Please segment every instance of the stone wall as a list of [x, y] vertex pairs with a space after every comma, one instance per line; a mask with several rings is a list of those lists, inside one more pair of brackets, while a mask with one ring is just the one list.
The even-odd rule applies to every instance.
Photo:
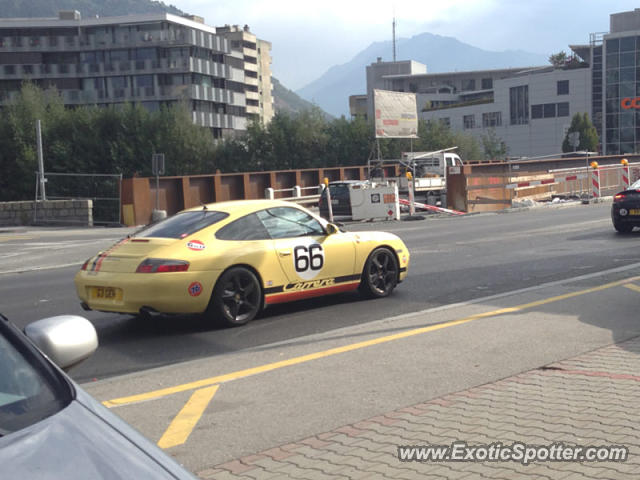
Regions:
[[39, 225], [62, 225], [85, 226], [93, 226], [93, 200], [48, 200], [46, 201], [38, 201], [36, 206], [36, 201], [22, 201], [0, 202], [0, 226]]

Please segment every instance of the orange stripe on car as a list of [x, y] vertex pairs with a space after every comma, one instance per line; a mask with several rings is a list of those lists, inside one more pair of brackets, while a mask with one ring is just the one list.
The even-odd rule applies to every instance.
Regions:
[[128, 236], [115, 244], [107, 250], [100, 255], [92, 270], [93, 271], [97, 272], [100, 270], [103, 260], [110, 254], [118, 247], [123, 244], [129, 241], [129, 240]]
[[361, 282], [357, 282], [341, 284], [323, 288], [303, 290], [292, 292], [274, 294], [265, 296], [265, 303], [269, 305], [274, 304], [282, 303], [320, 296], [328, 294], [338, 293], [356, 290]]

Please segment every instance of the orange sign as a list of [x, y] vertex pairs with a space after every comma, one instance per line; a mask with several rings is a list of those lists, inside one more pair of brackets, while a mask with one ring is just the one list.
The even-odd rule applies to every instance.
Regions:
[[640, 97], [637, 97], [633, 98], [623, 98], [621, 101], [621, 107], [626, 110], [633, 109], [640, 109]]

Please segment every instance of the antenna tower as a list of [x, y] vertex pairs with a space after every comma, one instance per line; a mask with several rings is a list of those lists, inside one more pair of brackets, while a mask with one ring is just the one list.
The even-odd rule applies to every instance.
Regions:
[[394, 15], [392, 23], [392, 38], [393, 58], [393, 62], [396, 62], [396, 20]]

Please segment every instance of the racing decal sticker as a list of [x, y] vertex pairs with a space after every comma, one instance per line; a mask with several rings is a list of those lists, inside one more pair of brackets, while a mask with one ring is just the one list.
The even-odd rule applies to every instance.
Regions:
[[188, 242], [186, 246], [191, 250], [196, 251], [200, 251], [205, 249], [205, 244], [202, 242], [198, 240], [193, 240]]
[[203, 289], [201, 283], [196, 281], [191, 283], [188, 288], [189, 295], [193, 297], [197, 297], [198, 296], [202, 293]]
[[274, 304], [309, 298], [322, 295], [350, 291], [357, 289], [360, 282], [360, 274], [329, 278], [310, 281], [298, 282], [277, 287], [267, 288], [264, 291], [266, 297], [264, 301], [268, 304]]
[[313, 280], [320, 272], [324, 265], [324, 250], [322, 246], [312, 239], [308, 239], [308, 242], [299, 243], [293, 247], [293, 258], [294, 268], [298, 276], [305, 280]]

